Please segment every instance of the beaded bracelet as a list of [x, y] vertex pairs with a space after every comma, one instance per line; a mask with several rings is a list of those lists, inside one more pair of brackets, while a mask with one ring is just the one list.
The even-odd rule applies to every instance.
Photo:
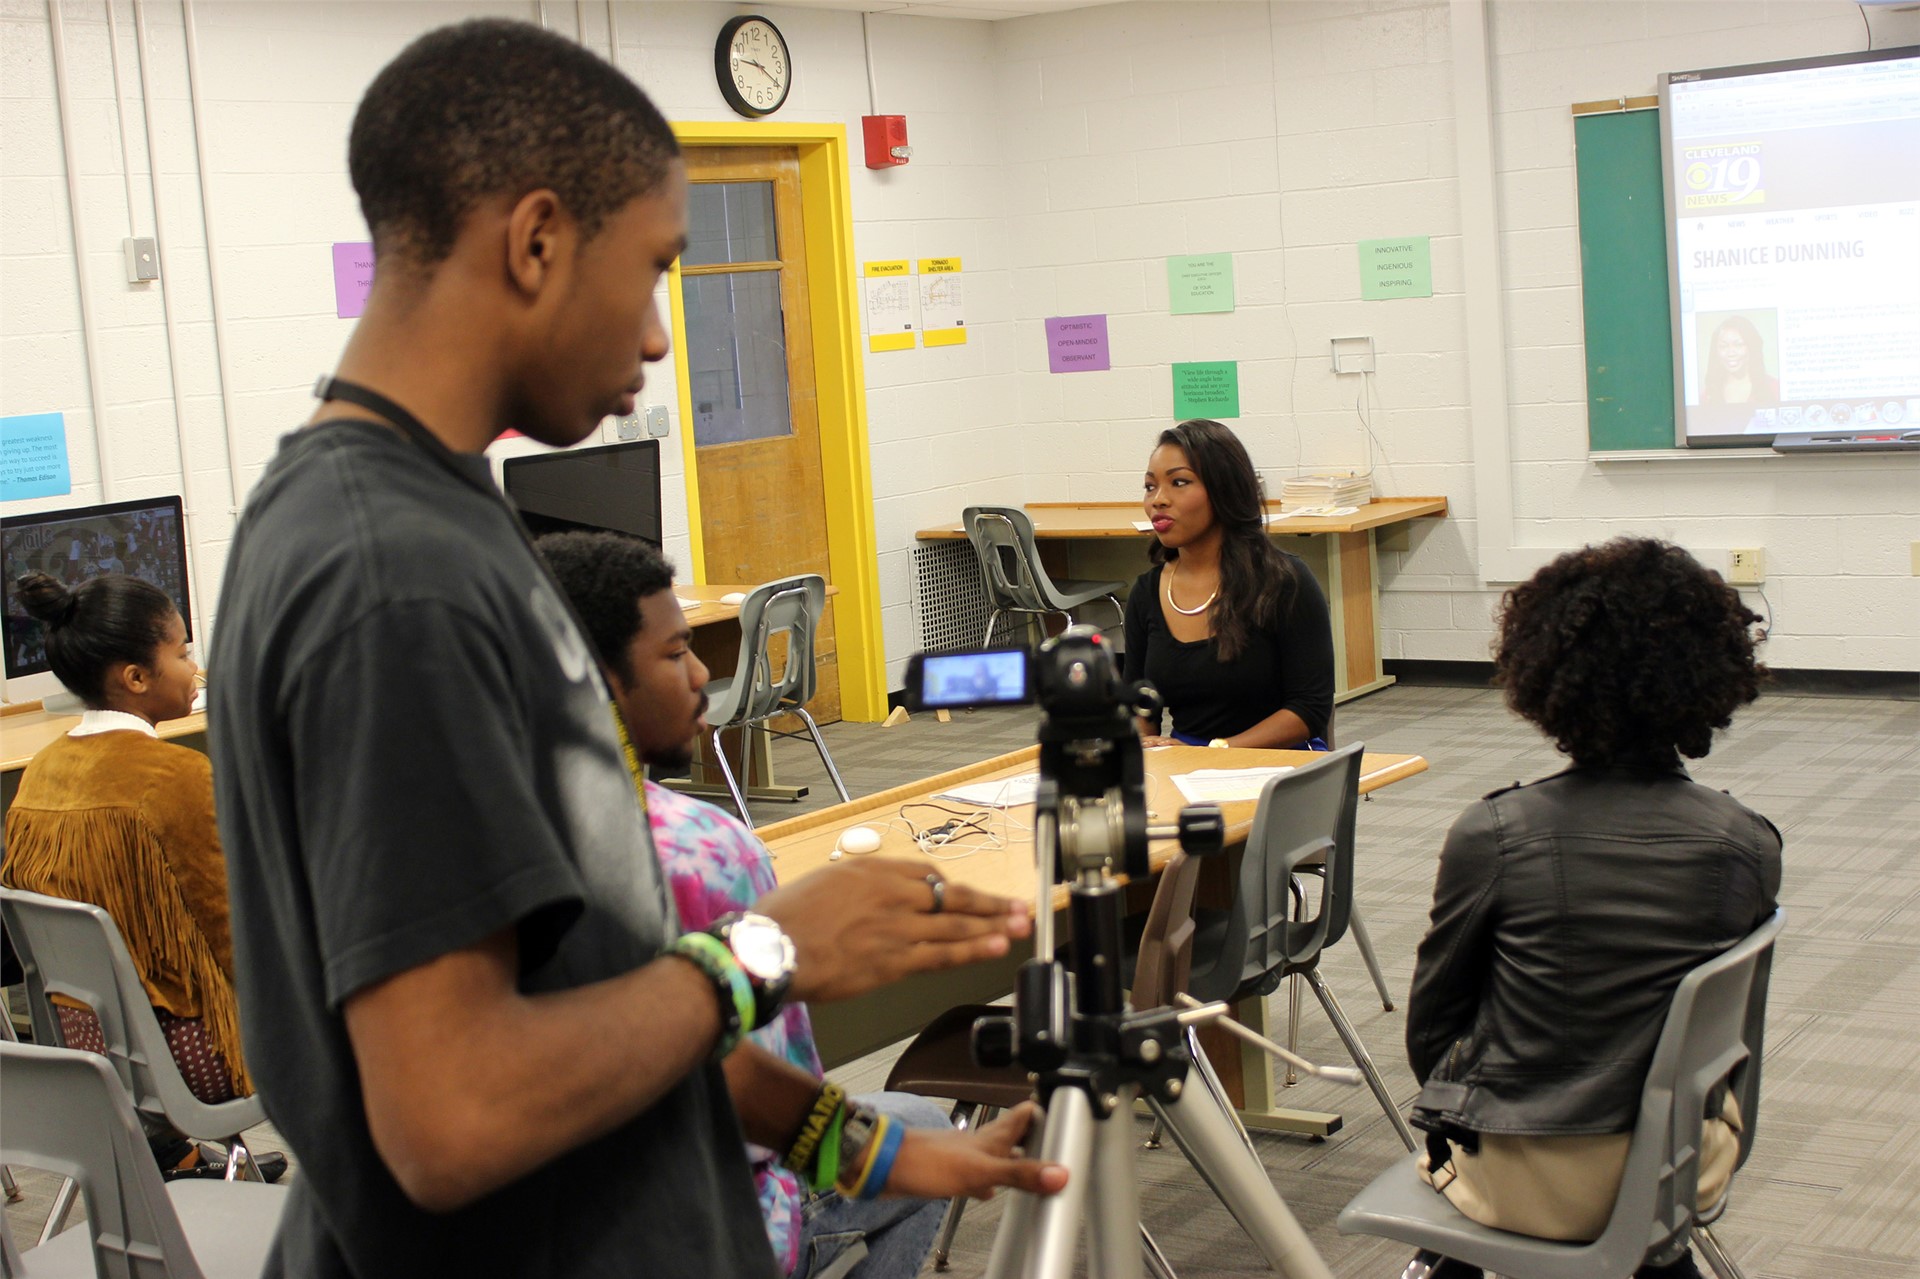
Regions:
[[754, 1026], [755, 999], [747, 975], [726, 945], [708, 933], [688, 933], [676, 939], [668, 952], [687, 960], [699, 968], [714, 985], [722, 1016], [722, 1033], [713, 1053], [714, 1061], [724, 1058]]
[[[829, 1127], [834, 1126], [836, 1140], [846, 1094], [840, 1086], [824, 1079], [813, 1105], [781, 1162], [790, 1171], [805, 1176], [820, 1150], [820, 1145]], [[833, 1161], [838, 1164], [837, 1145]]]

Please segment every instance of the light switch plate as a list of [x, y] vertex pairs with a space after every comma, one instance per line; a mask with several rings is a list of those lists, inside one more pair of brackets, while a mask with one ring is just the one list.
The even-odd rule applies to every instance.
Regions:
[[669, 409], [664, 405], [651, 405], [646, 408], [645, 414], [646, 434], [654, 438], [664, 438], [669, 434], [670, 426]]

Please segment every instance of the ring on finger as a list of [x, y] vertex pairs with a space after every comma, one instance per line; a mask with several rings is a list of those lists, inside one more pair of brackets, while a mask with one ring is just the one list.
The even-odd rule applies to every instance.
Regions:
[[947, 885], [944, 879], [936, 873], [931, 873], [925, 876], [925, 881], [933, 892], [933, 899], [931, 907], [928, 913], [936, 915], [943, 912], [945, 894]]

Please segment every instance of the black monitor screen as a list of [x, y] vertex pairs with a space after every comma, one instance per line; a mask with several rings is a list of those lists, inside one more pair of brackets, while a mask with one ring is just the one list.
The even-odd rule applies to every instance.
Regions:
[[641, 537], [658, 546], [663, 542], [658, 441], [650, 439], [507, 460], [503, 467], [506, 493], [534, 534], [580, 530], [607, 530]]
[[187, 552], [180, 497], [173, 496], [0, 518], [0, 562], [4, 562], [4, 583], [0, 595], [4, 602], [5, 675], [11, 679], [48, 671], [41, 624], [27, 616], [16, 597], [17, 578], [31, 571], [46, 572], [69, 587], [103, 573], [126, 573], [157, 585], [173, 599], [191, 639], [192, 627], [187, 586]]

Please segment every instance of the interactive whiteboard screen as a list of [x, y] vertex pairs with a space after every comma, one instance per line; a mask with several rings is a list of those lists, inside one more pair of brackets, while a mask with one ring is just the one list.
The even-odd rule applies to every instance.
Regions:
[[1661, 77], [1662, 137], [1674, 306], [1678, 444], [1767, 444], [1774, 436], [1816, 432], [1870, 440], [1920, 427], [1920, 47], [1668, 75]]

